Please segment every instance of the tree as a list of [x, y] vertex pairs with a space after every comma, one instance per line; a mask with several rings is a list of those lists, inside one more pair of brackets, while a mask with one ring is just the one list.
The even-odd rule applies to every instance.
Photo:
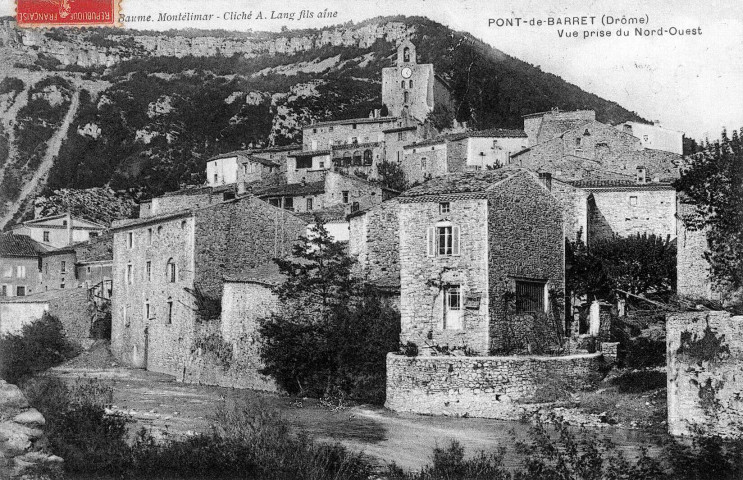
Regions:
[[272, 376], [283, 389], [290, 393], [314, 396], [339, 394], [366, 401], [384, 402], [386, 354], [398, 348], [400, 321], [399, 313], [385, 302], [374, 288], [362, 284], [351, 276], [353, 261], [347, 254], [345, 245], [334, 241], [321, 221], [316, 218], [316, 223], [294, 248], [292, 258], [274, 260], [287, 279], [274, 290], [279, 298], [280, 310], [261, 320], [259, 330], [262, 340], [261, 355], [264, 365], [262, 373]]
[[404, 171], [402, 167], [399, 163], [385, 160], [377, 164], [377, 171], [380, 179], [378, 182], [381, 186], [387, 188], [401, 192], [407, 189], [408, 185]]
[[722, 290], [737, 290], [743, 287], [743, 142], [738, 131], [733, 131], [732, 137], [728, 137], [727, 133], [724, 129], [719, 140], [706, 144], [702, 152], [693, 156], [689, 165], [682, 172], [681, 178], [674, 183], [675, 187], [689, 198], [695, 206], [695, 213], [683, 219], [690, 230], [707, 229], [707, 238], [708, 250], [705, 254], [705, 259], [709, 262], [712, 279], [716, 286]]
[[568, 241], [566, 245], [566, 262], [570, 265], [566, 280], [566, 289], [578, 297], [586, 296], [589, 301], [600, 299], [608, 300], [614, 298], [616, 289], [636, 294], [652, 294], [664, 297], [674, 292], [676, 288], [676, 246], [669, 238], [663, 239], [654, 235], [645, 234], [626, 237], [617, 236], [593, 242], [589, 248], [581, 239], [579, 234], [575, 242]]

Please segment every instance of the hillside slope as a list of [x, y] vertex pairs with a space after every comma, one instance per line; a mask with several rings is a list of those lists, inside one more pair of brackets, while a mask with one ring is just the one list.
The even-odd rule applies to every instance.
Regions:
[[[493, 48], [467, 34], [460, 33], [424, 18], [389, 17], [320, 30], [292, 31], [279, 34], [177, 31], [164, 33], [109, 30], [64, 32], [20, 31], [9, 21], [0, 23], [0, 61], [5, 57], [15, 72], [31, 71], [35, 78], [54, 75], [69, 83], [56, 82], [68, 103], [71, 90], [79, 91], [79, 106], [49, 174], [46, 191], [67, 188], [87, 188], [108, 185], [115, 189], [137, 190], [143, 196], [157, 195], [182, 185], [203, 182], [205, 160], [213, 154], [250, 146], [280, 145], [301, 141], [301, 125], [316, 120], [365, 116], [373, 108], [381, 107], [381, 69], [393, 63], [396, 42], [409, 36], [418, 47], [419, 63], [433, 63], [436, 73], [451, 85], [454, 111], [436, 110], [437, 118], [465, 120], [474, 128], [522, 127], [522, 115], [557, 107], [566, 110], [581, 108], [595, 109], [599, 121], [616, 122], [639, 118], [636, 114]], [[12, 189], [0, 184], [0, 201], [7, 204]], [[48, 125], [58, 130], [61, 117], [56, 110]], [[29, 177], [36, 163], [24, 162], [24, 175]], [[32, 95], [39, 80], [23, 94]], [[69, 103], [57, 107], [67, 112]], [[54, 132], [44, 131], [49, 139]]]

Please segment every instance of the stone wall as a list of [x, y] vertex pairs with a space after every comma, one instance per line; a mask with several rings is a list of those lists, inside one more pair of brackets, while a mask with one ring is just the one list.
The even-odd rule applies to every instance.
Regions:
[[31, 479], [36, 477], [34, 472], [48, 472], [43, 478], [61, 478], [63, 459], [50, 454], [47, 449], [48, 442], [44, 435], [43, 428], [45, 424], [45, 419], [38, 410], [29, 407], [27, 399], [17, 386], [0, 379], [0, 478], [9, 480], [19, 478]]
[[68, 339], [81, 345], [85, 345], [90, 337], [90, 317], [88, 313], [87, 290], [79, 288], [73, 288], [62, 290], [56, 290], [30, 296], [10, 298], [0, 302], [0, 334], [7, 333], [19, 333], [23, 325], [30, 323], [41, 318], [46, 311], [58, 318], [62, 323]]
[[258, 372], [264, 366], [260, 359], [260, 338], [257, 330], [259, 319], [267, 316], [277, 308], [277, 299], [268, 286], [254, 282], [228, 281], [224, 286], [221, 322], [212, 331], [221, 334], [223, 340], [232, 347], [232, 358], [228, 365], [223, 365], [209, 352], [199, 351], [192, 355], [185, 371], [185, 381], [236, 388], [248, 388], [256, 390], [276, 391], [277, 387], [273, 379]]
[[77, 282], [75, 269], [76, 257], [76, 253], [73, 251], [61, 250], [63, 251], [49, 253], [42, 256], [41, 261], [42, 266], [40, 290], [42, 291], [62, 289], [77, 288]]
[[448, 143], [444, 141], [433, 145], [418, 146], [412, 145], [404, 148], [403, 172], [404, 171], [406, 180], [411, 184], [420, 183], [429, 178], [441, 176], [448, 173], [447, 154]]
[[[486, 199], [463, 199], [452, 196], [449, 213], [440, 213], [438, 200], [401, 203], [399, 215], [400, 235], [401, 342], [411, 341], [421, 347], [427, 344], [445, 345], [470, 348], [480, 354], [487, 354], [490, 348], [488, 336], [490, 322], [488, 276], [488, 208]], [[427, 230], [442, 221], [447, 221], [460, 228], [460, 255], [427, 256]], [[462, 329], [444, 328], [444, 305], [445, 287], [449, 285], [460, 285], [462, 296], [477, 296], [479, 304], [471, 309], [463, 309]]]
[[361, 276], [371, 281], [395, 279], [399, 285], [400, 276], [399, 227], [399, 203], [395, 200], [390, 200], [377, 206], [361, 215], [353, 216], [350, 221], [349, 253], [357, 258]]
[[670, 186], [666, 188], [658, 187], [615, 189], [611, 190], [607, 189], [591, 190], [592, 198], [589, 202], [589, 229], [588, 236], [589, 242], [611, 238], [616, 235], [625, 237], [640, 234], [654, 234], [662, 238], [676, 239], [676, 191]]
[[593, 388], [600, 378], [598, 371], [604, 362], [601, 353], [560, 357], [536, 357], [530, 356], [490, 357], [425, 356], [407, 357], [390, 353], [387, 357], [387, 393], [385, 406], [394, 411], [436, 415], [463, 416], [515, 420], [530, 409], [529, 401], [533, 398], [538, 388], [547, 379], [558, 378], [577, 389]]
[[[386, 67], [382, 69], [382, 101], [387, 107], [391, 115], [399, 116], [403, 114], [404, 109], [408, 109], [409, 115], [421, 121], [425, 120], [427, 116], [433, 109], [435, 104], [434, 93], [434, 64], [421, 64], [409, 63], [407, 64], [399, 64], [394, 67]], [[406, 67], [410, 68], [412, 73], [409, 79], [402, 79], [401, 70]], [[405, 91], [408, 95], [408, 103], [405, 102]]]
[[382, 188], [376, 185], [370, 183], [362, 179], [329, 171], [325, 176], [325, 190], [323, 208], [328, 208], [337, 205], [343, 204], [343, 191], [348, 191], [348, 206], [356, 202], [361, 210], [368, 209], [383, 202], [383, 195]]
[[741, 383], [743, 379], [743, 316], [732, 316], [727, 312], [688, 312], [668, 316], [666, 320], [668, 421], [669, 432], [674, 435], [717, 435], [725, 437], [743, 437], [743, 399], [741, 395]]
[[678, 217], [676, 221], [677, 233], [677, 295], [711, 299], [720, 296], [713, 291], [710, 277], [709, 264], [703, 256], [708, 247], [706, 237], [707, 229], [692, 230], [685, 224], [685, 218], [694, 212], [694, 206], [679, 200], [678, 205]]
[[553, 178], [552, 183], [551, 191], [554, 196], [562, 207], [564, 213], [565, 231], [566, 238], [572, 241], [576, 241], [578, 232], [581, 231], [581, 239], [585, 242], [587, 241], [588, 227], [588, 192]]
[[[529, 172], [523, 172], [507, 181], [492, 193], [488, 201], [487, 236], [488, 245], [489, 291], [488, 298], [491, 318], [490, 331], [490, 347], [497, 349], [505, 345], [514, 328], [521, 323], [516, 319], [508, 319], [504, 310], [504, 293], [516, 292], [516, 280], [544, 282], [545, 296], [553, 289], [558, 295], [565, 292], [565, 249], [563, 215], [560, 205], [545, 187]], [[544, 301], [546, 309], [549, 302]]]

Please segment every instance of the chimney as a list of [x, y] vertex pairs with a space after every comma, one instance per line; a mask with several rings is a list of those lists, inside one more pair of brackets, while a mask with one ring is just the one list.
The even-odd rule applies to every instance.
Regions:
[[636, 169], [637, 170], [636, 175], [636, 182], [639, 184], [643, 184], [647, 183], [646, 173], [647, 175], [646, 168], [643, 166], [637, 166]]
[[73, 233], [72, 216], [70, 211], [68, 211], [66, 215], [66, 219], [68, 238], [67, 246], [72, 245], [73, 241]]
[[539, 180], [547, 189], [551, 191], [552, 183], [552, 174], [548, 172], [539, 172], [538, 175]]

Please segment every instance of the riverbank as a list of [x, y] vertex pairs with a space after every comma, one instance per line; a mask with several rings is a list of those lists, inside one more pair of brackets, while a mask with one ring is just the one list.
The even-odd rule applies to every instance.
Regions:
[[[337, 442], [354, 451], [363, 453], [375, 464], [383, 467], [392, 461], [405, 469], [417, 470], [430, 463], [432, 448], [449, 444], [453, 440], [459, 441], [469, 454], [513, 446], [514, 438], [526, 438], [529, 427], [527, 423], [468, 418], [422, 416], [411, 414], [397, 414], [380, 407], [364, 405], [341, 407], [326, 404], [314, 399], [303, 399], [258, 392], [209, 386], [178, 383], [172, 377], [145, 371], [119, 367], [101, 368], [87, 368], [63, 366], [50, 370], [50, 374], [69, 381], [97, 380], [113, 387], [113, 404], [110, 411], [126, 414], [135, 421], [131, 426], [133, 431], [143, 427], [150, 429], [154, 434], [174, 438], [209, 432], [214, 422], [215, 408], [223, 402], [255, 398], [280, 411], [283, 418], [294, 427], [321, 441]], [[631, 458], [643, 447], [654, 449], [662, 439], [662, 435], [607, 424], [594, 430], [600, 438], [609, 438]], [[514, 464], [519, 460], [511, 450], [505, 457], [505, 463]]]

